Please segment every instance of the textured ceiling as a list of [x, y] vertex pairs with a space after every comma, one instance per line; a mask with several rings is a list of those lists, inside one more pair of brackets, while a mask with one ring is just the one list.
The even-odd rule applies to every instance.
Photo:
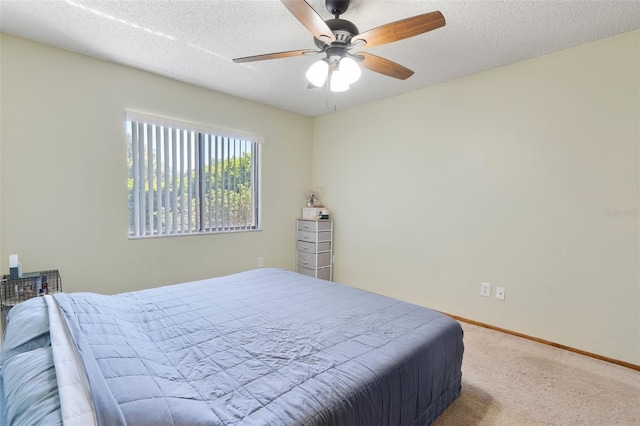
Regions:
[[[361, 78], [345, 93], [331, 93], [324, 89], [308, 90], [304, 71], [320, 57], [305, 56], [241, 64], [232, 63], [232, 58], [282, 51], [315, 48], [310, 34], [278, 0], [150, 1], [9, 1], [1, 0], [0, 5], [0, 29], [4, 32], [102, 59], [127, 65], [200, 86], [310, 116], [316, 116], [393, 96], [592, 41], [640, 28], [640, 2], [599, 0], [511, 1], [352, 0], [348, 11], [341, 17], [354, 22], [361, 32], [400, 19], [436, 10], [441, 11], [448, 22], [445, 27], [408, 39], [366, 50], [415, 70], [413, 77], [402, 81], [364, 70]], [[309, 4], [325, 19], [331, 19], [322, 0], [309, 0]]]

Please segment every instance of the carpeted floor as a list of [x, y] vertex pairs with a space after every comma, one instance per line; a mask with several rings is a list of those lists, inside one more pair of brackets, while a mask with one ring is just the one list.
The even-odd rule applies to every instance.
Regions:
[[463, 366], [462, 395], [432, 425], [437, 426], [498, 425], [557, 425], [602, 426], [619, 425], [640, 426], [640, 372], [627, 368], [507, 334], [465, 323], [461, 323], [465, 333], [464, 339], [465, 347]]

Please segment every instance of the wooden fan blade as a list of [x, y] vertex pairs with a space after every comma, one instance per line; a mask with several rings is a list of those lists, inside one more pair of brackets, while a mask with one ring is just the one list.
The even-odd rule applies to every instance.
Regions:
[[305, 54], [318, 53], [317, 51], [311, 50], [297, 50], [293, 51], [289, 51], [258, 55], [238, 58], [233, 59], [234, 62], [239, 63], [259, 61], [266, 60], [284, 58], [296, 56], [300, 56]]
[[280, 0], [284, 5], [317, 39], [328, 38], [331, 42], [335, 41], [335, 36], [331, 30], [324, 21], [306, 1], [300, 0]]
[[356, 56], [360, 56], [365, 59], [358, 63], [363, 67], [375, 72], [395, 78], [405, 80], [414, 74], [415, 72], [399, 64], [387, 59], [371, 54], [364, 52], [359, 52], [353, 55]]
[[442, 27], [446, 24], [444, 16], [439, 11], [435, 11], [390, 23], [364, 32], [356, 36], [352, 40], [352, 44], [361, 39], [366, 41], [366, 48], [382, 45], [411, 37]]

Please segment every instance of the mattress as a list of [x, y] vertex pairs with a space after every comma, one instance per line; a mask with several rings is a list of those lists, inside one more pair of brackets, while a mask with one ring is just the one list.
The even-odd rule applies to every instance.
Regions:
[[[460, 393], [463, 348], [462, 329], [456, 321], [436, 311], [357, 289], [279, 269], [265, 268], [224, 277], [109, 296], [87, 293], [59, 294], [22, 303], [9, 312], [6, 340], [0, 352], [4, 424], [32, 424], [34, 419], [47, 417], [47, 423], [115, 425], [123, 424], [150, 425], [347, 425], [352, 426], [429, 425]], [[36, 360], [43, 374], [32, 374], [40, 383], [26, 383], [25, 370], [33, 371]], [[30, 408], [35, 397], [47, 402], [34, 414]], [[34, 330], [29, 333], [19, 332], [25, 321]], [[70, 403], [83, 398], [87, 404]]]

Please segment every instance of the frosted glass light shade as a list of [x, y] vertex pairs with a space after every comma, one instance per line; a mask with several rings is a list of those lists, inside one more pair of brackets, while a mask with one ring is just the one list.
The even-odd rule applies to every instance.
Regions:
[[340, 60], [339, 66], [340, 72], [344, 73], [345, 77], [349, 85], [355, 82], [360, 78], [361, 74], [361, 70], [359, 66], [356, 61], [349, 57], [345, 57]]
[[316, 62], [310, 67], [306, 73], [306, 77], [311, 84], [317, 87], [321, 87], [325, 82], [327, 78], [329, 65], [323, 60], [321, 60]]
[[330, 90], [333, 92], [343, 92], [349, 90], [349, 83], [347, 77], [343, 71], [339, 70], [334, 70], [331, 76], [330, 83]]

